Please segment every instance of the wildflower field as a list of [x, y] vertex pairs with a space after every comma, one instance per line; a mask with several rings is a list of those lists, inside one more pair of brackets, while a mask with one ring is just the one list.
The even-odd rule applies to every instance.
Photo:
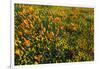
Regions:
[[92, 8], [73, 7], [61, 6], [53, 6], [41, 5], [23, 4], [15, 4], [14, 7], [14, 46], [14, 57], [15, 65], [25, 65], [38, 64], [57, 63], [73, 62], [92, 61], [94, 60], [94, 9]]

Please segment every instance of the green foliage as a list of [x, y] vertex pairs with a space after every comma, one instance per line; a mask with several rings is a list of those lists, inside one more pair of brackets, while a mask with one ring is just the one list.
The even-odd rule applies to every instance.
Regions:
[[15, 4], [14, 17], [14, 22], [15, 36], [14, 34], [15, 40], [14, 42], [15, 46], [15, 65], [23, 65], [28, 64], [26, 65], [33, 64], [39, 64], [54, 63], [73, 62], [87, 61], [91, 61], [94, 60], [94, 13], [93, 8], [76, 8], [68, 7], [50, 6], [42, 6], [22, 4]]

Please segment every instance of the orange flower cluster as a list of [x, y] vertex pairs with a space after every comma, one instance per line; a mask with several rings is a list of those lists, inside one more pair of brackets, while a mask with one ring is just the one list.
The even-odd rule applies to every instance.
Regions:
[[90, 61], [94, 60], [94, 21], [94, 16], [93, 12], [94, 12], [93, 8], [82, 8], [74, 7], [49, 6], [37, 5], [19, 4], [15, 4], [14, 17], [14, 25], [15, 33], [14, 37], [15, 37], [14, 43], [15, 57], [15, 65], [38, 64], [55, 63], [74, 62], [86, 61]]

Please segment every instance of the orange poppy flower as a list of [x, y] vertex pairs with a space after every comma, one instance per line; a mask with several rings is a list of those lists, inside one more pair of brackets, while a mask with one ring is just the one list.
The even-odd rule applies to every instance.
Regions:
[[30, 40], [25, 39], [24, 45], [25, 44], [26, 46], [30, 46]]
[[24, 29], [25, 28], [25, 24], [23, 23], [21, 23], [20, 26], [20, 28]]
[[27, 19], [26, 19], [23, 21], [27, 26], [28, 24], [29, 23]]
[[51, 38], [53, 38], [54, 34], [55, 33], [51, 32], [49, 34], [48, 32], [48, 37]]
[[51, 16], [49, 16], [48, 19], [49, 22], [53, 21], [53, 17]]
[[54, 18], [53, 22], [56, 23], [60, 23], [61, 22], [61, 18], [57, 17], [55, 18]]

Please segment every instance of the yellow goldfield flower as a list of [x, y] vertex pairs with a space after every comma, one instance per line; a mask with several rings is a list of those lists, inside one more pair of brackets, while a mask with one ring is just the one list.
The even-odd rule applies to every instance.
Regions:
[[78, 54], [80, 57], [84, 56], [84, 53], [83, 52], [79, 52]]
[[34, 55], [34, 59], [37, 61], [40, 61], [42, 57], [42, 55], [37, 55], [35, 57]]
[[19, 35], [23, 36], [22, 35], [24, 34], [20, 31], [19, 30]]
[[64, 30], [64, 26], [59, 27], [62, 29], [60, 30]]
[[[94, 47], [93, 39], [93, 35], [94, 29], [93, 25], [94, 13], [93, 15], [94, 10], [91, 8], [90, 10], [87, 8], [79, 8], [54, 6], [50, 7], [49, 5], [48, 7], [37, 5], [33, 5], [15, 4], [15, 8], [14, 13], [15, 11], [15, 18], [14, 16], [15, 22], [14, 21], [15, 31], [15, 38], [14, 42], [15, 50], [14, 52], [15, 56], [15, 60], [19, 60], [20, 57], [20, 61], [15, 62], [16, 65], [27, 64], [35, 64], [52, 63], [52, 62], [55, 63], [69, 62], [84, 61], [93, 60], [94, 58], [94, 50], [93, 45]], [[85, 27], [84, 28], [84, 29], [81, 28]], [[90, 33], [89, 34], [89, 35], [86, 34]], [[90, 38], [87, 37], [89, 36]], [[92, 9], [92, 12], [91, 10]]]
[[49, 33], [51, 34], [49, 35], [54, 36], [54, 33], [52, 32]]
[[39, 18], [38, 17], [38, 22], [41, 23], [41, 19]]
[[37, 23], [41, 23], [41, 21], [40, 17], [35, 15], [35, 19], [33, 19], [39, 22]]
[[76, 31], [78, 28], [79, 27], [78, 24], [72, 23], [71, 22], [70, 28], [71, 30]]
[[20, 55], [20, 50], [18, 49], [16, 49], [15, 53], [18, 55]]
[[22, 10], [23, 14], [26, 14], [26, 9], [24, 9]]
[[94, 31], [94, 26], [92, 25], [89, 29], [89, 31], [93, 33]]
[[19, 12], [17, 13], [21, 16], [23, 16], [23, 12]]
[[33, 28], [33, 26], [34, 25], [30, 24], [30, 27]]
[[15, 53], [20, 56], [23, 55], [23, 51], [19, 50], [21, 49], [16, 49]]
[[33, 8], [31, 7], [29, 7], [29, 13], [32, 14], [33, 12]]
[[44, 26], [43, 31], [44, 32], [46, 32], [46, 28]]
[[29, 34], [30, 32], [30, 31], [26, 29], [22, 29], [25, 31], [23, 32]]
[[36, 16], [35, 14], [35, 18], [38, 19], [39, 17], [40, 16]]
[[39, 64], [36, 60], [34, 64]]
[[48, 25], [48, 29], [51, 29], [51, 27], [52, 26]]
[[19, 41], [19, 45], [21, 42], [22, 41]]
[[39, 40], [37, 36], [36, 38], [37, 42]]

